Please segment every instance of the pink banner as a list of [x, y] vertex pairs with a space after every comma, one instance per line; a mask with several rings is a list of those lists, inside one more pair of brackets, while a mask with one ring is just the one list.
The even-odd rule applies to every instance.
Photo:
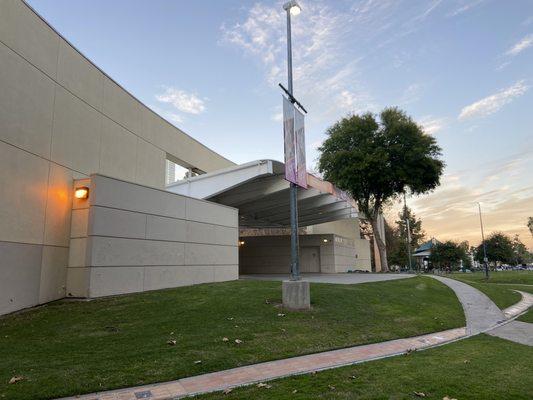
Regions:
[[283, 97], [283, 110], [284, 132], [285, 162], [285, 179], [303, 188], [307, 188], [307, 177], [305, 151], [305, 140], [304, 115], [298, 110], [294, 106], [290, 101]]
[[307, 174], [306, 167], [305, 144], [304, 116], [298, 109], [294, 108], [295, 112], [294, 127], [295, 132], [296, 150], [297, 179], [297, 185], [303, 188], [307, 188]]
[[297, 184], [296, 163], [295, 134], [294, 129], [294, 106], [283, 96], [283, 108], [284, 136], [285, 170], [285, 179], [293, 183]]

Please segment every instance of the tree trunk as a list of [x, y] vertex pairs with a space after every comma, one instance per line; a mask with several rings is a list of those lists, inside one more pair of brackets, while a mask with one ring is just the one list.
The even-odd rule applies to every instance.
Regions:
[[387, 257], [386, 246], [381, 235], [381, 233], [378, 227], [379, 223], [378, 221], [379, 215], [378, 213], [376, 216], [371, 216], [370, 220], [374, 237], [377, 245], [380, 257], [381, 267], [381, 272], [389, 272], [388, 263]]

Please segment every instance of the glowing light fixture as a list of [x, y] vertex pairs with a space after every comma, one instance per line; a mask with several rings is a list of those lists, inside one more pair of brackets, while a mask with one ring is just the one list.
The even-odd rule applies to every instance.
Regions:
[[288, 2], [283, 5], [284, 10], [289, 11], [291, 15], [295, 16], [300, 14], [301, 10], [301, 8], [297, 1], [293, 0]]
[[241, 246], [245, 244], [245, 241], [239, 241], [239, 245]]
[[328, 242], [328, 239], [323, 239], [323, 242], [326, 243]]
[[74, 194], [75, 198], [80, 199], [87, 199], [89, 195], [89, 188], [85, 186], [81, 187], [77, 187]]

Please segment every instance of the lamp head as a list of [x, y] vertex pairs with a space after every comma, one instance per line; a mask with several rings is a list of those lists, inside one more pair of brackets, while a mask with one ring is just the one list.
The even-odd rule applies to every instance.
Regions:
[[295, 16], [301, 13], [301, 8], [297, 1], [295, 0], [291, 0], [284, 4], [283, 7], [284, 10], [290, 12], [291, 15]]

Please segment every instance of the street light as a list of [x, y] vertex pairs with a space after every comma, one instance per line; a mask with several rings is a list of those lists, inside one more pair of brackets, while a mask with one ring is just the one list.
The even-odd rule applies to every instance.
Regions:
[[[291, 280], [296, 281], [300, 280], [299, 261], [299, 249], [298, 226], [297, 190], [297, 185], [291, 181], [290, 186], [290, 211], [291, 233]], [[293, 99], [292, 55], [291, 24], [291, 15], [297, 15], [301, 12], [301, 8], [296, 0], [291, 0], [283, 5], [283, 9], [286, 11], [287, 17], [287, 55], [288, 77], [288, 90], [289, 94]]]
[[485, 276], [488, 281], [489, 278], [488, 261], [486, 249], [486, 245], [484, 237], [484, 233], [482, 217], [480, 202], [477, 202], [479, 211], [480, 224], [481, 230], [483, 248], [484, 256], [484, 260]]
[[289, 12], [290, 12], [291, 15], [295, 16], [300, 14], [301, 10], [301, 8], [299, 4], [294, 0], [288, 2], [283, 5], [283, 9]]

